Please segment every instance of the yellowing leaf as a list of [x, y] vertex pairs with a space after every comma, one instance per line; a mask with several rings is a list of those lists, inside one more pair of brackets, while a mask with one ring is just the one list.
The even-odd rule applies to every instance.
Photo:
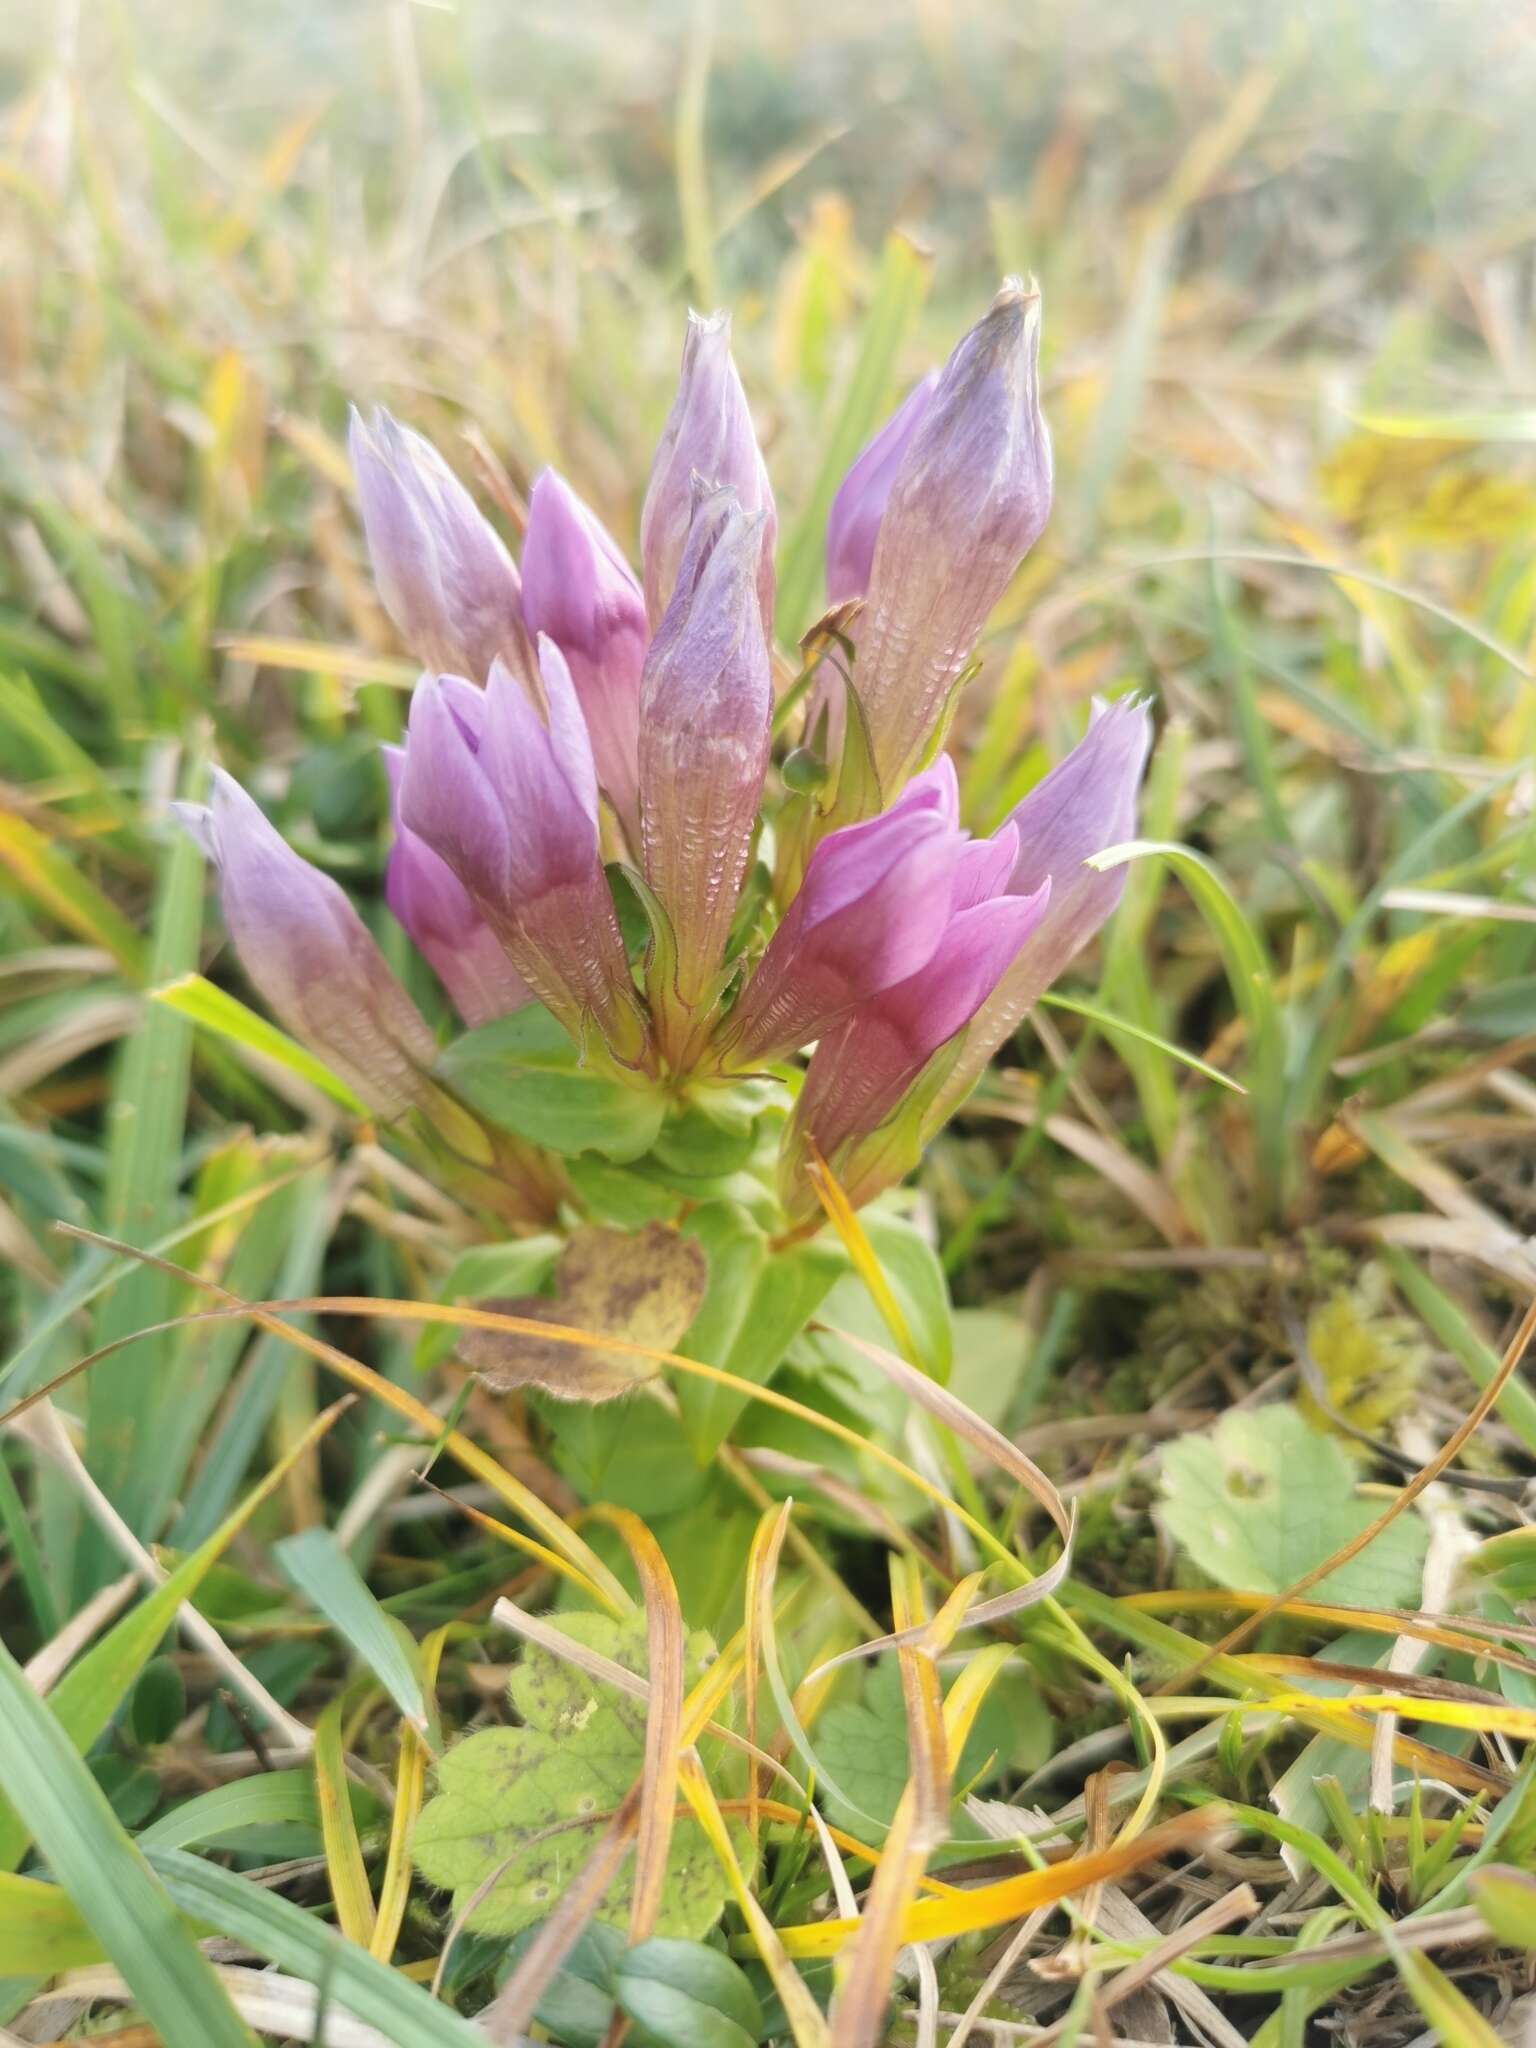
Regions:
[[[647, 1705], [538, 1646], [530, 1646], [509, 1683], [509, 1698], [522, 1724], [481, 1730], [449, 1748], [437, 1768], [438, 1792], [419, 1815], [412, 1843], [412, 1858], [426, 1881], [452, 1891], [456, 1915], [485, 1887], [466, 1924], [471, 1930], [494, 1935], [514, 1934], [554, 1909], [643, 1768]], [[714, 1853], [696, 1828], [684, 1825], [673, 1833], [656, 1933], [698, 1939], [714, 1924], [725, 1901], [726, 1883]], [[644, 1677], [647, 1663], [645, 1624], [638, 1616], [620, 1623], [606, 1616], [573, 1612], [555, 1624], [563, 1634]], [[599, 1920], [622, 1927], [627, 1922], [632, 1888], [631, 1865], [624, 1866], [598, 1909]], [[685, 1680], [693, 1684], [714, 1652], [708, 1637], [695, 1633], [686, 1642]]]

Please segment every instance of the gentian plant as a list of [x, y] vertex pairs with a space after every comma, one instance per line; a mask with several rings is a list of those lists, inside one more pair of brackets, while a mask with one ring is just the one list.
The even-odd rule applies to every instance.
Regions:
[[[965, 830], [946, 735], [988, 617], [1049, 517], [1052, 461], [1038, 387], [1039, 298], [1012, 280], [939, 371], [921, 381], [852, 466], [831, 508], [826, 541], [827, 614], [804, 639], [798, 669], [773, 646], [775, 503], [722, 316], [689, 319], [679, 390], [656, 453], [640, 525], [640, 574], [565, 479], [546, 471], [532, 491], [520, 566], [437, 452], [385, 413], [352, 421], [350, 449], [377, 587], [398, 632], [421, 665], [403, 746], [384, 750], [394, 824], [385, 898], [467, 1028], [444, 1044], [395, 976], [341, 887], [290, 850], [249, 795], [219, 773], [209, 806], [183, 815], [220, 869], [225, 923], [249, 978], [285, 1027], [453, 1191], [533, 1289], [524, 1311], [686, 1348], [762, 1381], [771, 1375], [838, 1272], [839, 1245], [817, 1241], [827, 1188], [845, 1216], [899, 1184], [1023, 1016], [1114, 909], [1124, 876], [1088, 859], [1131, 835], [1151, 727], [1143, 704], [1096, 705], [1086, 736], [985, 839]], [[493, 1382], [598, 1402], [654, 1374], [645, 1359], [564, 1347], [552, 1364], [531, 1340], [480, 1334], [464, 1353]], [[735, 1418], [719, 1401], [684, 1408], [695, 1453], [705, 1458]], [[666, 1308], [636, 1322], [636, 1303], [658, 1270], [672, 1273]], [[594, 1245], [633, 1281], [628, 1290], [592, 1286]]]

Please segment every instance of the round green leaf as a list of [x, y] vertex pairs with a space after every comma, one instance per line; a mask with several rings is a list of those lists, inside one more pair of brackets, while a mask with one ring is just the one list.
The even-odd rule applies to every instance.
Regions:
[[762, 2037], [762, 2015], [757, 1997], [743, 1971], [727, 1957], [700, 1943], [657, 1937], [638, 1945], [619, 1962], [613, 1985], [620, 2006], [633, 2021], [674, 2048], [752, 2048]]

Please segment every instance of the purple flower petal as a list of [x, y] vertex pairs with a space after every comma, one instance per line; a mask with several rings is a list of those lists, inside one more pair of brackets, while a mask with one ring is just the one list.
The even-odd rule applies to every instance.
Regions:
[[952, 767], [946, 762], [916, 779], [890, 811], [831, 833], [816, 846], [803, 881], [738, 1004], [732, 1022], [731, 1057], [738, 1065], [778, 1057], [822, 1036], [858, 1005], [917, 972], [932, 957], [952, 913], [956, 875], [969, 850], [955, 820], [957, 797]]
[[672, 920], [677, 950], [677, 993], [685, 1007], [698, 1003], [721, 962], [740, 891], [768, 764], [772, 699], [770, 661], [756, 595], [763, 513], [744, 513], [731, 489], [701, 494], [673, 596], [646, 658], [641, 695], [640, 783], [645, 874]]
[[764, 636], [771, 639], [774, 592], [773, 554], [777, 525], [773, 494], [730, 347], [730, 319], [724, 312], [705, 318], [690, 311], [678, 391], [655, 455], [641, 518], [640, 536], [647, 610], [653, 630], [658, 628], [676, 585], [693, 518], [695, 476], [711, 487], [730, 487], [744, 513], [765, 515], [757, 531], [756, 587]]
[[494, 662], [482, 701], [479, 744], [471, 739], [455, 679], [424, 677], [413, 699], [401, 792], [403, 822], [446, 863], [530, 990], [580, 1039], [594, 1020], [615, 1057], [629, 1066], [643, 1062], [646, 1036], [599, 852], [596, 779], [591, 747], [569, 671], [557, 647], [545, 636], [538, 645], [547, 720], [503, 664]]
[[866, 606], [856, 625], [857, 660], [853, 677], [869, 728], [877, 773], [885, 790], [899, 788], [932, 739], [954, 682], [970, 659], [988, 617], [1046, 523], [1051, 501], [1051, 448], [1038, 397], [1039, 300], [1016, 281], [1008, 282], [983, 320], [964, 337], [948, 361], [890, 482], [869, 572]]
[[1045, 916], [1051, 893], [1049, 881], [1031, 896], [1001, 895], [960, 910], [952, 919], [925, 967], [861, 1007], [813, 1056], [797, 1109], [797, 1121], [828, 1158], [855, 1139], [872, 1134], [895, 1111], [932, 1056], [968, 1024], [1018, 957]]
[[912, 390], [902, 404], [869, 441], [846, 474], [829, 511], [826, 542], [826, 588], [829, 605], [837, 605], [866, 595], [879, 530], [894, 481], [913, 436], [932, 403], [940, 373], [933, 369]]
[[549, 634], [568, 664], [591, 740], [597, 775], [631, 842], [638, 848], [638, 744], [640, 681], [648, 637], [645, 601], [639, 584], [605, 528], [556, 472], [546, 469], [533, 488], [522, 561], [524, 619], [531, 635]]
[[177, 806], [181, 821], [219, 866], [225, 925], [249, 978], [283, 1025], [345, 1079], [372, 1109], [392, 1118], [430, 1097], [425, 1077], [436, 1055], [434, 1038], [340, 886], [292, 851], [251, 798], [226, 774], [215, 770], [211, 806]]
[[380, 409], [369, 427], [353, 410], [348, 443], [369, 550], [381, 599], [408, 647], [429, 669], [462, 673], [481, 683], [498, 656], [526, 674], [531, 670], [517, 570], [507, 550], [461, 483], [430, 444]]
[[385, 871], [385, 898], [393, 914], [439, 978], [463, 1021], [473, 1029], [534, 1000], [531, 992], [448, 865], [399, 820], [399, 792], [405, 757], [403, 748], [386, 746], [383, 750], [390, 787], [395, 834]]
[[932, 1118], [935, 1127], [963, 1099], [997, 1049], [1011, 1036], [1026, 1013], [1102, 926], [1119, 903], [1127, 879], [1124, 868], [1102, 873], [1084, 865], [1090, 856], [1135, 836], [1138, 793], [1152, 737], [1151, 713], [1143, 702], [1121, 699], [1108, 707], [1096, 706], [1087, 734], [1013, 810], [1005, 828], [1016, 832], [1018, 848], [1007, 886], [1014, 895], [1027, 894], [1048, 877], [1053, 885], [1049, 910], [1033, 939], [975, 1019], [956, 1068], [946, 1084]]

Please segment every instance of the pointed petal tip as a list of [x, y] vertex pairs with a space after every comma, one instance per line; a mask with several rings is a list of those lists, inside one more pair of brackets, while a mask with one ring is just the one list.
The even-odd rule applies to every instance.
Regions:
[[689, 335], [711, 339], [722, 335], [728, 340], [731, 330], [731, 315], [728, 309], [718, 308], [705, 314], [690, 306], [687, 317]]
[[220, 859], [219, 839], [212, 811], [207, 805], [177, 800], [169, 805], [171, 815], [177, 823], [195, 843], [206, 858], [215, 862]]
[[1033, 275], [1008, 274], [1003, 280], [992, 302], [995, 309], [1011, 305], [1038, 306], [1041, 299], [1040, 287]]

